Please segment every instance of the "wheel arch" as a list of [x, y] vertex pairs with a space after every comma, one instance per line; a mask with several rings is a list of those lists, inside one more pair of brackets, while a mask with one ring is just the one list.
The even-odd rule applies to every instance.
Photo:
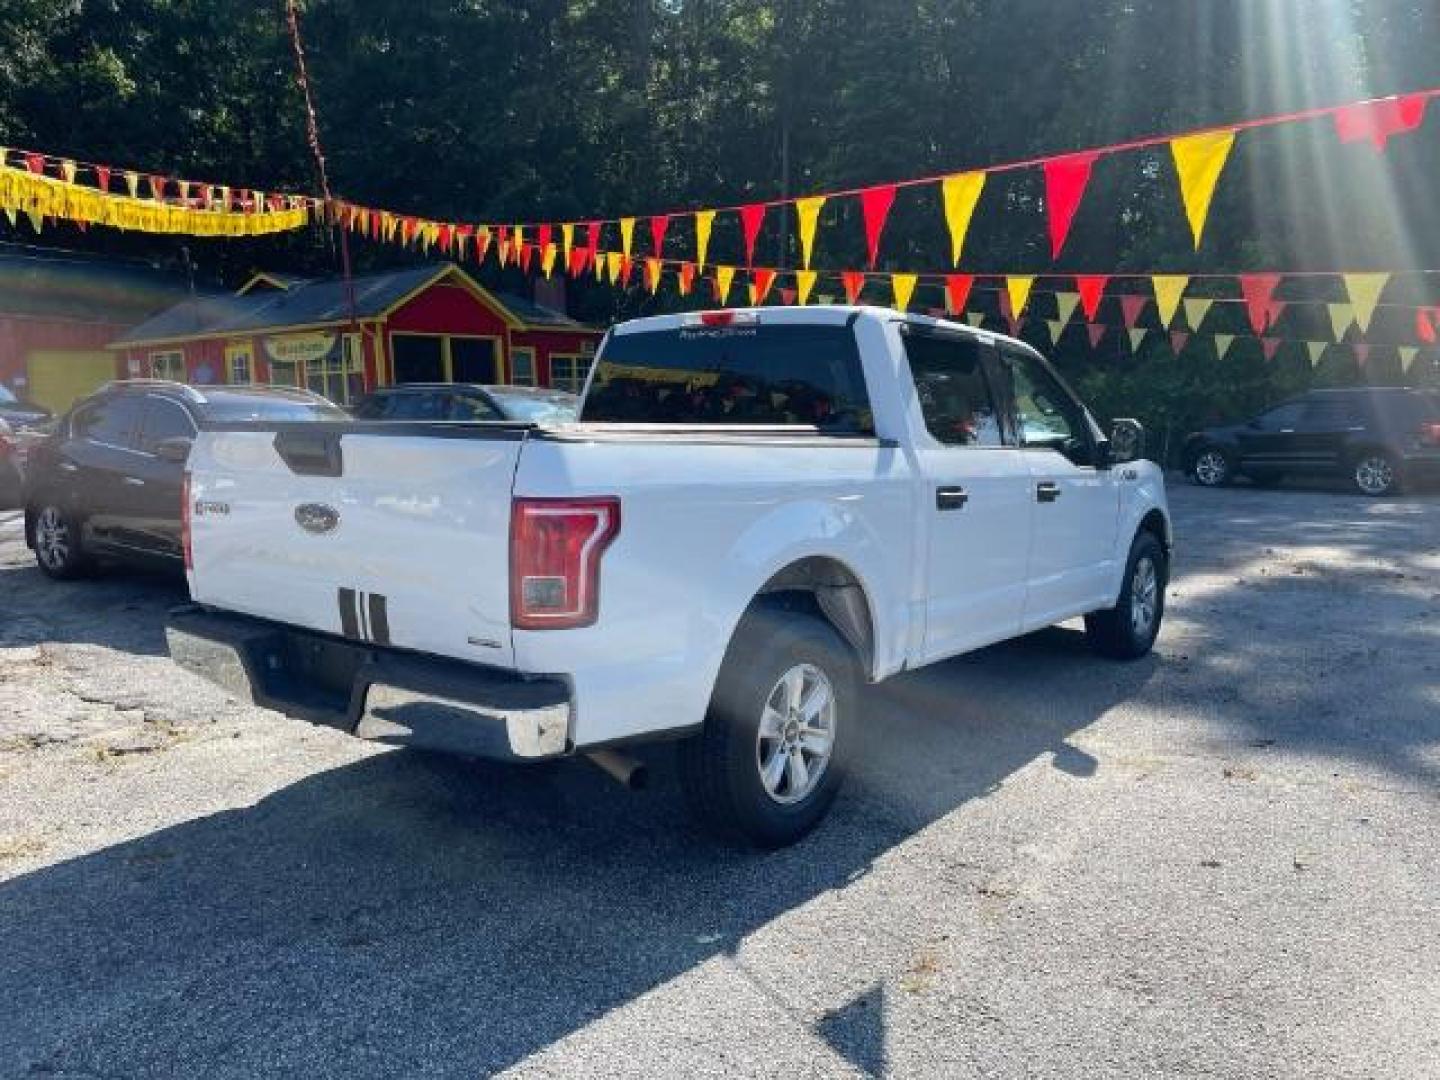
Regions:
[[794, 560], [772, 574], [757, 591], [742, 614], [736, 629], [760, 607], [811, 614], [830, 624], [854, 652], [861, 670], [869, 674], [875, 669], [875, 615], [870, 595], [861, 576], [843, 560], [829, 555], [809, 555]]

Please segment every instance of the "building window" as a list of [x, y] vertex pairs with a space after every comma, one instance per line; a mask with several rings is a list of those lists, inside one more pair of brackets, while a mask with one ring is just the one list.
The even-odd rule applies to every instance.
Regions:
[[552, 355], [550, 361], [551, 387], [577, 393], [582, 391], [593, 360], [593, 356], [562, 355]]
[[183, 352], [179, 351], [167, 351], [150, 353], [151, 378], [181, 382], [185, 381], [186, 376]]
[[341, 348], [324, 357], [311, 359], [306, 362], [306, 385], [308, 389], [338, 404], [346, 404], [363, 393], [363, 358], [358, 335], [348, 334], [341, 337]]
[[252, 346], [248, 344], [228, 346], [226, 352], [228, 382], [237, 385], [244, 385], [253, 382], [253, 355]]
[[523, 386], [536, 386], [535, 355], [535, 349], [528, 347], [513, 347], [511, 351], [511, 384]]

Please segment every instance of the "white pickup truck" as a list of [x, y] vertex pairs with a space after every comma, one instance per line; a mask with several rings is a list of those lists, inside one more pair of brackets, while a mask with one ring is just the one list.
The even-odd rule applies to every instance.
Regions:
[[1099, 653], [1133, 659], [1151, 649], [1163, 615], [1172, 532], [1160, 469], [1138, 458], [1139, 425], [1121, 420], [1109, 438], [1043, 358], [1024, 343], [939, 320], [861, 306], [717, 311], [641, 319], [614, 327], [598, 351], [577, 423], [548, 429], [516, 423], [215, 423], [201, 431], [190, 455], [184, 533], [192, 605], [170, 616], [173, 658], [258, 703], [367, 737], [472, 755], [532, 760], [584, 753], [616, 760], [617, 745], [678, 739], [684, 790], [705, 819], [766, 846], [790, 843], [814, 826], [832, 803], [865, 711], [860, 686], [1080, 615]]

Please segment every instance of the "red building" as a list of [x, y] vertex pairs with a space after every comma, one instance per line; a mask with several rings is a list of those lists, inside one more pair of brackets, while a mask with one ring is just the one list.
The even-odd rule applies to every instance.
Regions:
[[305, 386], [343, 404], [368, 388], [396, 383], [453, 381], [550, 386], [579, 390], [603, 332], [519, 297], [487, 291], [454, 264], [431, 265], [350, 279], [309, 280], [259, 273], [234, 295], [186, 300], [124, 333], [110, 344], [130, 376], [170, 378], [198, 384], [255, 382]]
[[115, 262], [83, 254], [8, 245], [0, 248], [0, 381], [22, 399], [34, 401], [59, 411], [100, 385], [123, 374], [123, 367], [106, 347], [121, 333], [188, 294], [185, 283], [143, 264]]

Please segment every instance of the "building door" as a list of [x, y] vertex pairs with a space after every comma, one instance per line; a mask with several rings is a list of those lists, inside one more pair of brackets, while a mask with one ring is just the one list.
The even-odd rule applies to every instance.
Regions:
[[493, 384], [499, 382], [495, 339], [454, 337], [450, 339], [453, 381], [486, 384]]
[[391, 347], [394, 378], [394, 383], [435, 382], [445, 382], [444, 341], [443, 337], [406, 334], [392, 334]]
[[74, 401], [92, 392], [102, 384], [115, 378], [115, 356], [105, 351], [37, 350], [28, 355], [28, 383], [24, 397], [50, 408], [57, 413], [67, 410]]

